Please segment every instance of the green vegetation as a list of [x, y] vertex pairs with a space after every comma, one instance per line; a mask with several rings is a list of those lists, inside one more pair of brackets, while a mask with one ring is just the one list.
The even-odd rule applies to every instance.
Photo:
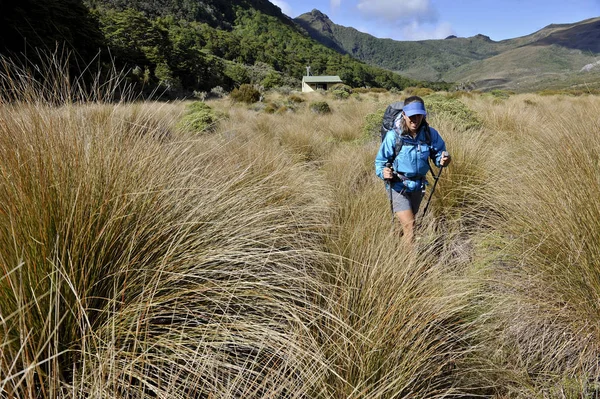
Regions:
[[424, 100], [429, 114], [434, 115], [440, 118], [453, 121], [457, 127], [458, 127], [462, 130], [477, 129], [482, 127], [483, 122], [479, 116], [468, 107], [459, 99], [449, 96], [438, 94], [425, 96]]
[[[32, 40], [27, 42], [29, 46], [40, 46], [45, 49], [53, 49], [56, 41], [75, 53], [73, 65], [81, 64], [90, 74], [109, 74], [113, 69], [127, 71], [126, 80], [147, 95], [161, 95], [167, 98], [187, 96], [194, 92], [208, 92], [218, 85], [228, 91], [243, 84], [259, 85], [266, 89], [285, 87], [299, 87], [306, 65], [310, 65], [314, 74], [337, 75], [348, 85], [358, 87], [402, 88], [408, 85], [429, 85], [428, 83], [411, 80], [383, 69], [367, 65], [351, 57], [331, 50], [312, 40], [267, 0], [233, 2], [212, 0], [197, 2], [168, 0], [159, 3], [145, 2], [127, 2], [119, 0], [87, 0], [85, 6], [77, 0], [68, 0], [74, 6], [66, 11], [55, 0], [43, 6], [41, 0], [29, 0], [37, 12], [25, 15], [15, 6], [11, 6], [5, 15], [6, 42], [0, 42], [0, 50], [3, 54], [7, 51], [35, 54], [35, 50], [22, 48], [21, 34], [31, 37], [44, 37], [46, 41]], [[45, 13], [64, 15], [51, 23], [46, 20]], [[99, 51], [100, 56], [97, 62], [87, 65]]]
[[600, 49], [592, 34], [598, 21], [592, 19], [581, 23], [547, 27], [529, 36], [496, 42], [483, 35], [465, 38], [403, 42], [376, 38], [353, 29], [337, 25], [316, 10], [292, 21], [268, 0], [172, 0], [150, 1], [100, 0], [27, 0], [22, 7], [16, 2], [7, 2], [0, 16], [0, 53], [20, 60], [34, 71], [44, 70], [38, 51], [70, 54], [72, 62], [67, 73], [90, 84], [99, 76], [109, 76], [115, 71], [125, 71], [132, 88], [146, 96], [161, 96], [165, 99], [187, 97], [221, 87], [227, 92], [243, 84], [253, 84], [266, 89], [297, 88], [308, 64], [315, 75], [338, 75], [351, 88], [380, 88], [386, 90], [401, 90], [410, 86], [438, 91], [459, 90], [511, 90], [516, 92], [566, 89], [586, 93], [599, 91], [597, 59]]
[[309, 108], [312, 112], [320, 114], [326, 114], [331, 113], [331, 109], [329, 105], [326, 101], [314, 101], [316, 102], [312, 102], [309, 104]]
[[366, 115], [362, 130], [365, 136], [365, 137], [372, 138], [376, 137], [379, 138], [381, 137], [380, 132], [381, 127], [383, 118], [387, 105], [382, 107], [375, 112]]
[[[352, 28], [338, 25], [317, 10], [295, 17], [296, 22], [307, 30], [313, 39], [335, 50], [352, 56], [364, 62], [397, 72], [414, 79], [436, 82], [461, 82], [457, 87], [485, 90], [497, 88], [519, 91], [534, 91], [553, 86], [559, 89], [568, 88], [580, 83], [595, 86], [598, 79], [587, 71], [583, 72], [582, 67], [595, 65], [600, 51], [600, 46], [594, 38], [598, 28], [598, 19], [592, 19], [573, 24], [551, 25], [528, 36], [495, 42], [488, 37], [480, 34], [466, 38], [451, 37], [443, 40], [401, 41], [376, 38]], [[431, 84], [427, 85], [437, 90], [442, 89]]]
[[340, 99], [348, 99], [352, 93], [353, 92], [351, 87], [347, 85], [343, 85], [339, 84], [334, 86], [329, 89], [329, 90], [335, 98]]
[[247, 84], [242, 84], [239, 88], [235, 88], [230, 94], [231, 99], [235, 101], [242, 102], [249, 104], [255, 103], [255, 102], [259, 101], [261, 95], [259, 90], [256, 89], [253, 85]]
[[226, 118], [225, 114], [214, 110], [204, 102], [195, 101], [187, 106], [187, 111], [178, 124], [180, 128], [193, 132], [200, 133], [214, 131], [216, 128], [219, 121]]
[[422, 80], [440, 81], [443, 77], [444, 72], [463, 64], [476, 60], [492, 57], [507, 46], [492, 41], [482, 35], [467, 39], [459, 38], [448, 40], [407, 41], [396, 41], [389, 39], [380, 39], [351, 28], [335, 24], [317, 10], [298, 16], [295, 21], [309, 32], [312, 38], [341, 52], [346, 53], [362, 61], [372, 65], [377, 65], [388, 70], [400, 71], [404, 74], [413, 75], [418, 74]]

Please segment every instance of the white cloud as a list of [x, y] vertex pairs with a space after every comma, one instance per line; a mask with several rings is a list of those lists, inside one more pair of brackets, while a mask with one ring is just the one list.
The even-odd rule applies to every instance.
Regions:
[[380, 37], [389, 37], [398, 40], [414, 40], [443, 39], [455, 33], [449, 23], [439, 23], [439, 15], [437, 10], [433, 5], [431, 0], [358, 0], [357, 8], [363, 18], [376, 21], [377, 25], [375, 36]]
[[286, 2], [281, 0], [270, 0], [271, 2], [272, 3], [280, 8], [282, 12], [288, 16], [292, 17], [292, 9], [290, 5]]
[[413, 22], [405, 25], [402, 29], [404, 40], [419, 40], [438, 39], [442, 39], [455, 34], [452, 26], [448, 23], [442, 23], [434, 25], [424, 25], [414, 20]]
[[331, 10], [335, 11], [339, 9], [341, 5], [341, 0], [330, 0], [330, 6]]
[[437, 11], [433, 8], [430, 0], [359, 0], [357, 7], [359, 11], [365, 18], [383, 20], [398, 25], [403, 22], [410, 21], [418, 21], [419, 23], [430, 22], [435, 22], [438, 17]]

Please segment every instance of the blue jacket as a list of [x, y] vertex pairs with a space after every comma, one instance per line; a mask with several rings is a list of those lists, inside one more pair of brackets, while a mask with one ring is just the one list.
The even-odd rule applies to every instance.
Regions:
[[[430, 145], [426, 145], [425, 127], [422, 126], [414, 140], [410, 135], [403, 135], [403, 145], [399, 154], [394, 158], [394, 151], [396, 144], [396, 136], [398, 133], [393, 129], [387, 132], [385, 137], [381, 144], [375, 160], [375, 168], [377, 176], [383, 179], [383, 170], [387, 162], [392, 162], [394, 171], [403, 175], [412, 180], [424, 179], [429, 169], [428, 158], [434, 160], [436, 166], [440, 167], [440, 160], [443, 151], [447, 151], [445, 143], [437, 131], [430, 127]], [[404, 184], [401, 180], [395, 179], [391, 185], [394, 190], [399, 192], [406, 188]]]

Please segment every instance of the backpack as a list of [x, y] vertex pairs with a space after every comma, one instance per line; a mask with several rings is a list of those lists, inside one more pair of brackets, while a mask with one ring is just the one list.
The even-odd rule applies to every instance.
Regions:
[[386, 109], [383, 116], [382, 123], [380, 130], [381, 138], [381, 142], [385, 137], [386, 133], [394, 128], [394, 122], [397, 116], [402, 110], [403, 106], [403, 102], [396, 102], [389, 105]]
[[[381, 141], [383, 141], [388, 131], [394, 129], [394, 122], [398, 116], [402, 111], [404, 104], [403, 102], [396, 102], [389, 104], [384, 113], [380, 130], [381, 137]], [[393, 157], [390, 161], [392, 164], [395, 158], [400, 152], [404, 142], [401, 136], [397, 131]], [[426, 124], [425, 131], [425, 142], [429, 147], [431, 144], [431, 138], [430, 129], [428, 124]]]

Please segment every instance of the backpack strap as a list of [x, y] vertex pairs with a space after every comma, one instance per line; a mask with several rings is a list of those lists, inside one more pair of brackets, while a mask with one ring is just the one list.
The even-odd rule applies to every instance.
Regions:
[[[401, 134], [394, 127], [395, 136], [395, 140], [394, 151], [391, 159], [388, 159], [388, 162], [393, 165], [394, 161], [400, 152], [404, 144], [404, 141]], [[431, 147], [431, 134], [429, 125], [426, 122], [424, 131], [425, 137], [425, 142], [424, 142], [427, 146]], [[428, 159], [427, 162], [431, 173], [435, 178], [435, 174]]]
[[[397, 156], [400, 152], [404, 143], [404, 139], [403, 141], [402, 136], [396, 129], [394, 129], [395, 133], [395, 143], [393, 156], [391, 161], [393, 162]], [[428, 124], [426, 124], [425, 127], [424, 131], [425, 137], [425, 141], [424, 143], [430, 147], [431, 145], [431, 137], [430, 128]]]

